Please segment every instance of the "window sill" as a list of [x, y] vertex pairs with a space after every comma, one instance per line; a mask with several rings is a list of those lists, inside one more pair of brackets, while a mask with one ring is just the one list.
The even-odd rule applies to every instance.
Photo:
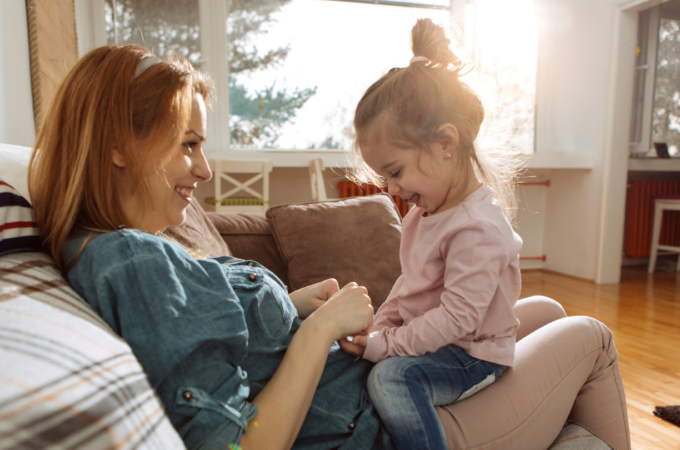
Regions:
[[628, 171], [676, 171], [680, 172], [680, 158], [675, 157], [671, 158], [630, 158], [628, 164]]
[[308, 167], [310, 161], [317, 158], [323, 158], [325, 167], [330, 168], [343, 168], [348, 166], [348, 158], [346, 152], [339, 150], [233, 150], [232, 151], [216, 152], [206, 152], [206, 159], [231, 160], [271, 160], [275, 168], [282, 167], [295, 168]]
[[525, 156], [526, 166], [529, 169], [572, 169], [589, 170], [593, 168], [594, 164], [593, 157], [591, 156], [575, 153], [549, 153], [543, 152]]
[[[336, 150], [316, 150], [298, 151], [266, 150], [245, 150], [241, 151], [213, 152], [206, 152], [206, 157], [210, 159], [231, 160], [271, 160], [274, 167], [308, 167], [310, 160], [323, 157], [325, 166], [329, 168], [344, 168], [348, 166], [348, 157], [346, 151]], [[530, 169], [592, 169], [594, 164], [592, 156], [570, 153], [538, 153], [525, 156], [525, 166]]]

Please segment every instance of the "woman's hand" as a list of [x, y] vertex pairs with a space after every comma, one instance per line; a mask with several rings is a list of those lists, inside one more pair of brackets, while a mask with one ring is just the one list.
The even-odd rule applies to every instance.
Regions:
[[[275, 450], [291, 448], [301, 428], [310, 406], [327, 360], [331, 343], [347, 336], [370, 332], [373, 325], [373, 309], [366, 288], [350, 283], [338, 291], [335, 283], [336, 292], [323, 302], [323, 289], [317, 285], [309, 287], [309, 292], [304, 293], [306, 288], [292, 295], [294, 303], [299, 301], [303, 304], [319, 305], [300, 326], [294, 336], [276, 373], [257, 396], [252, 401], [257, 405], [259, 412], [252, 422], [257, 422], [258, 426], [249, 426], [241, 441], [241, 448], [254, 450], [258, 449]], [[326, 279], [326, 289], [333, 289], [333, 283]]]
[[354, 282], [350, 282], [332, 296], [310, 315], [306, 322], [310, 322], [332, 342], [341, 340], [347, 336], [352, 336], [360, 334], [367, 334], [372, 330], [374, 311], [365, 287], [359, 286]]
[[333, 295], [339, 291], [339, 285], [337, 280], [333, 279], [328, 279], [320, 282], [297, 290], [289, 295], [290, 298], [297, 311], [300, 318], [305, 319], [327, 301]]
[[366, 348], [367, 342], [367, 337], [364, 335], [357, 335], [353, 337], [348, 336], [338, 341], [338, 343], [342, 350], [354, 356], [363, 357]]

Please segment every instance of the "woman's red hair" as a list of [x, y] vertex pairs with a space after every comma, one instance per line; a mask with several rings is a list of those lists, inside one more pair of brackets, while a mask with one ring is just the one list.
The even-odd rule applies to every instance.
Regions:
[[114, 180], [113, 149], [118, 150], [125, 158], [134, 180], [132, 190], [141, 190], [145, 199], [148, 195], [148, 188], [143, 181], [142, 171], [153, 161], [166, 161], [178, 150], [190, 118], [193, 93], [200, 93], [208, 104], [213, 94], [212, 81], [184, 60], [163, 61], [152, 66], [135, 78], [137, 67], [142, 60], [153, 55], [147, 50], [138, 46], [111, 45], [95, 49], [84, 56], [68, 74], [60, 86], [38, 132], [28, 172], [28, 183], [43, 246], [53, 257], [62, 271], [66, 268], [62, 247], [75, 225], [101, 232], [115, 231], [122, 224], [131, 223], [121, 206]]

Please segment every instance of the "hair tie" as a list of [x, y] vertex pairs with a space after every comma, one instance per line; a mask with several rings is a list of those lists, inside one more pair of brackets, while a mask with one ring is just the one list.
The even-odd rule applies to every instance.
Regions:
[[414, 56], [410, 61], [409, 65], [413, 64], [415, 62], [428, 62], [431, 60], [427, 57], [423, 56]]
[[142, 73], [151, 67], [163, 61], [155, 56], [145, 56], [139, 64], [137, 68], [136, 73], [134, 79], [138, 78]]

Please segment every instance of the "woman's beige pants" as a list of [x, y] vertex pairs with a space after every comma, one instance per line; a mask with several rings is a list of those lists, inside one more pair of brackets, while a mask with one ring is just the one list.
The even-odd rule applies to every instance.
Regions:
[[463, 449], [544, 450], [548, 448], [568, 419], [580, 424], [618, 450], [630, 450], [630, 438], [624, 390], [618, 366], [618, 355], [609, 328], [593, 318], [580, 316], [568, 317], [558, 303], [545, 297], [536, 296], [518, 301], [514, 311], [521, 322], [518, 332], [514, 366], [506, 370], [498, 381], [466, 400], [437, 409], [445, 430], [450, 449]]

